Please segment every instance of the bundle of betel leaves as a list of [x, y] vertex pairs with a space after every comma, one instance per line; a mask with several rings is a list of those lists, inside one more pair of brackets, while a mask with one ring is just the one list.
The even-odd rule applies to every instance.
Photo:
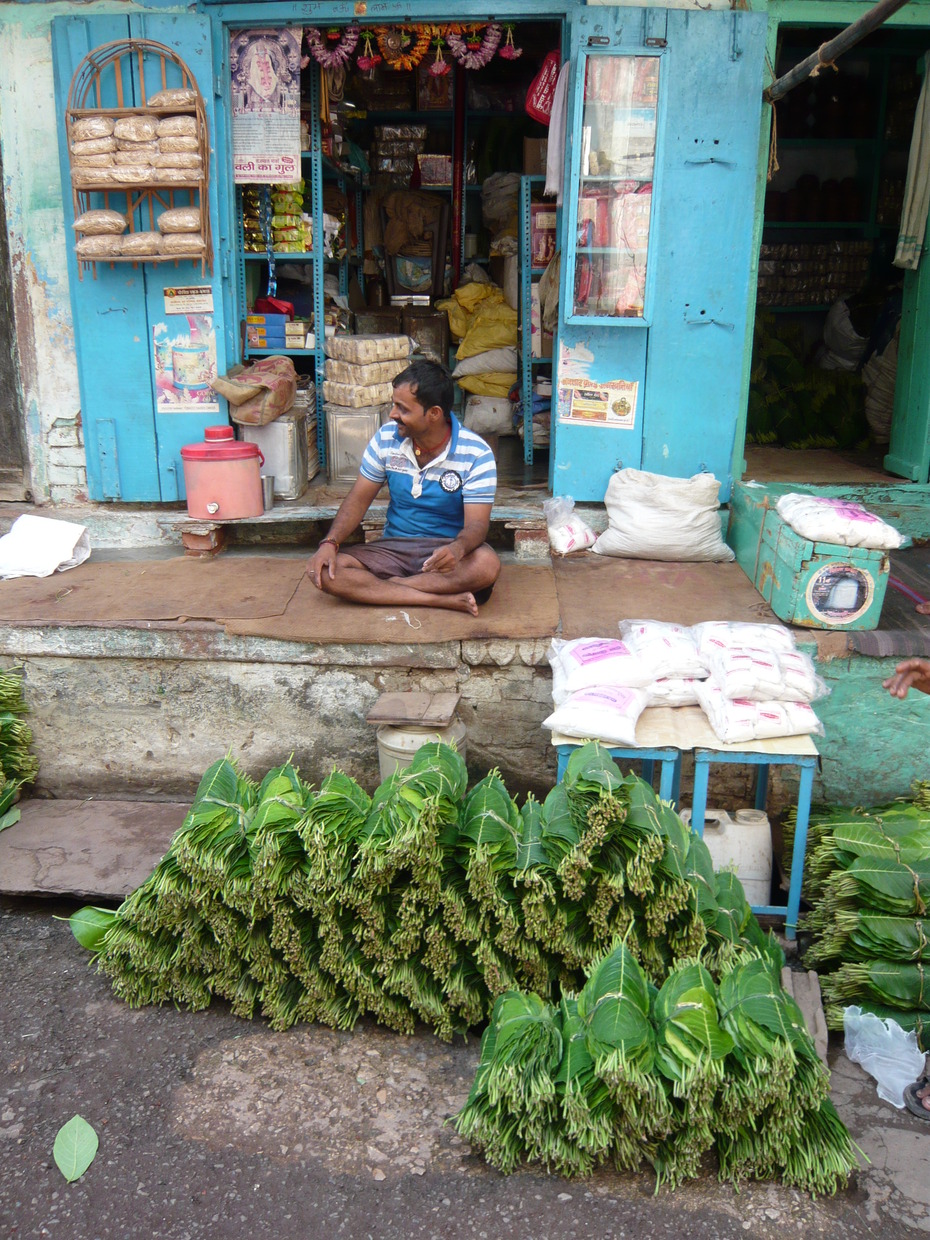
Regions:
[[630, 1171], [651, 1163], [659, 1184], [674, 1186], [701, 1173], [704, 1154], [715, 1151], [721, 1179], [775, 1179], [815, 1194], [828, 1194], [845, 1184], [856, 1163], [850, 1137], [828, 1098], [829, 1074], [817, 1056], [799, 1010], [780, 985], [776, 961], [764, 953], [736, 965], [717, 982], [698, 961], [674, 964], [660, 988], [653, 984], [623, 942], [618, 944], [593, 967], [580, 993], [552, 1005], [536, 994], [507, 993], [498, 999], [482, 1040], [480, 1064], [467, 1102], [454, 1121], [459, 1134], [483, 1150], [488, 1161], [506, 1174], [522, 1163], [538, 1162], [561, 1175], [583, 1175], [607, 1161]]
[[843, 1029], [843, 1010], [851, 1004], [916, 1031], [923, 1050], [930, 1046], [930, 784], [917, 782], [910, 798], [869, 809], [816, 808], [812, 810], [803, 893], [811, 908], [800, 921], [800, 930], [811, 939], [803, 963], [819, 971], [828, 1028]]
[[28, 711], [23, 694], [23, 677], [17, 670], [11, 670], [0, 673], [0, 829], [11, 824], [3, 820], [17, 799], [21, 788], [26, 784], [33, 783], [38, 775], [38, 760], [31, 751], [33, 739], [32, 731], [21, 717]]
[[[469, 789], [461, 756], [442, 744], [428, 744], [370, 796], [339, 770], [313, 790], [288, 763], [256, 783], [225, 757], [205, 773], [184, 823], [151, 876], [114, 911], [86, 909], [72, 917], [73, 929], [122, 998], [132, 1004], [168, 1002], [197, 1009], [221, 996], [240, 1017], [264, 1016], [276, 1030], [304, 1020], [348, 1030], [363, 1015], [405, 1034], [420, 1020], [446, 1039], [491, 1020], [473, 1096], [458, 1122], [503, 1170], [535, 1158], [566, 1173], [583, 1173], [608, 1156], [626, 1168], [649, 1156], [661, 1180], [672, 1184], [695, 1172], [704, 1152], [714, 1147], [726, 1176], [776, 1175], [819, 1192], [834, 1187], [852, 1166], [837, 1133], [846, 1131], [822, 1109], [825, 1084], [803, 1023], [777, 981], [784, 958], [773, 937], [762, 935], [735, 874], [715, 873], [707, 847], [643, 781], [621, 773], [605, 749], [593, 743], [575, 750], [563, 780], [541, 804], [530, 798], [519, 808], [496, 771]], [[632, 1002], [642, 1026], [629, 1045], [609, 1032]], [[636, 985], [635, 996], [616, 995], [615, 959]], [[806, 1157], [819, 1141], [825, 1145], [818, 1180]], [[505, 1056], [478, 1104], [492, 1053]], [[503, 1010], [511, 1032], [497, 1036]], [[778, 1141], [791, 1131], [794, 1154]]]

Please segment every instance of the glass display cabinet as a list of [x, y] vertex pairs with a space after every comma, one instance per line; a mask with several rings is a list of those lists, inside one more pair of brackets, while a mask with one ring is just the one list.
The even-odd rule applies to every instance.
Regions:
[[571, 316], [592, 319], [643, 318], [644, 312], [657, 127], [660, 63], [658, 56], [588, 56], [583, 87], [577, 199], [575, 203], [575, 238]]

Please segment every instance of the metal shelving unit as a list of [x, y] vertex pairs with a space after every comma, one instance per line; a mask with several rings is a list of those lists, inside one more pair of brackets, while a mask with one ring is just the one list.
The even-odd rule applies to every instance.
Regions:
[[545, 177], [540, 175], [523, 175], [520, 180], [519, 210], [520, 216], [519, 285], [520, 309], [520, 390], [523, 421], [524, 461], [528, 464], [533, 463], [533, 407], [534, 369], [542, 365], [552, 366], [552, 358], [532, 358], [531, 324], [532, 312], [532, 288], [534, 277], [538, 279], [546, 268], [531, 266], [531, 207], [533, 186], [540, 187], [545, 184]]
[[[326, 465], [325, 425], [323, 411], [323, 382], [325, 371], [324, 277], [326, 268], [338, 264], [340, 293], [347, 296], [350, 271], [356, 267], [361, 284], [363, 277], [361, 271], [363, 253], [361, 176], [323, 154], [320, 120], [320, 79], [318, 71], [311, 76], [308, 102], [310, 106], [310, 150], [301, 153], [301, 165], [306, 185], [304, 198], [313, 222], [313, 249], [307, 252], [275, 254], [275, 262], [311, 264], [312, 270], [314, 348], [266, 348], [249, 346], [246, 333], [242, 331], [242, 354], [244, 359], [278, 355], [313, 359], [317, 444], [321, 467]], [[328, 178], [335, 180], [346, 197], [354, 195], [355, 219], [354, 245], [340, 258], [326, 256], [323, 244], [323, 182]], [[237, 267], [239, 307], [245, 313], [249, 292], [245, 269], [270, 263], [267, 252], [245, 252], [241, 233], [242, 213], [240, 204], [239, 214], [240, 230]]]

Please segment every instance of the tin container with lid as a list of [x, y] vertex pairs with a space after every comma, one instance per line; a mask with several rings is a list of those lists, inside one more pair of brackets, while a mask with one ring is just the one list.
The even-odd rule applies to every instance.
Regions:
[[258, 444], [236, 441], [233, 428], [227, 425], [206, 427], [203, 442], [181, 446], [188, 512], [191, 517], [210, 520], [234, 520], [260, 516], [264, 511], [261, 477], [262, 455]]

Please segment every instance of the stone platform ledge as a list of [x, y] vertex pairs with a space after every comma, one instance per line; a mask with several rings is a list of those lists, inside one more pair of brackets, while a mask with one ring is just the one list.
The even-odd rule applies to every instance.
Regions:
[[93, 660], [149, 659], [173, 662], [205, 661], [337, 667], [452, 669], [459, 667], [507, 667], [513, 665], [548, 668], [547, 653], [552, 639], [548, 637], [509, 639], [494, 638], [425, 643], [329, 643], [293, 642], [254, 636], [228, 635], [222, 626], [210, 621], [141, 621], [135, 624], [90, 625], [0, 624], [0, 657], [15, 659], [44, 657]]
[[[297, 500], [278, 500], [272, 509], [256, 517], [227, 521], [192, 518], [182, 504], [131, 505], [115, 503], [92, 503], [64, 507], [21, 504], [0, 504], [0, 534], [6, 533], [16, 518], [25, 513], [85, 526], [92, 549], [142, 550], [147, 548], [219, 551], [221, 546], [310, 545], [323, 535], [346, 492], [312, 488]], [[504, 490], [492, 508], [490, 541], [497, 547], [514, 545], [521, 560], [548, 558], [546, 526], [540, 494]], [[383, 527], [387, 502], [373, 504], [363, 524], [367, 537], [376, 536]], [[577, 513], [598, 533], [607, 525], [604, 505], [578, 506]]]

